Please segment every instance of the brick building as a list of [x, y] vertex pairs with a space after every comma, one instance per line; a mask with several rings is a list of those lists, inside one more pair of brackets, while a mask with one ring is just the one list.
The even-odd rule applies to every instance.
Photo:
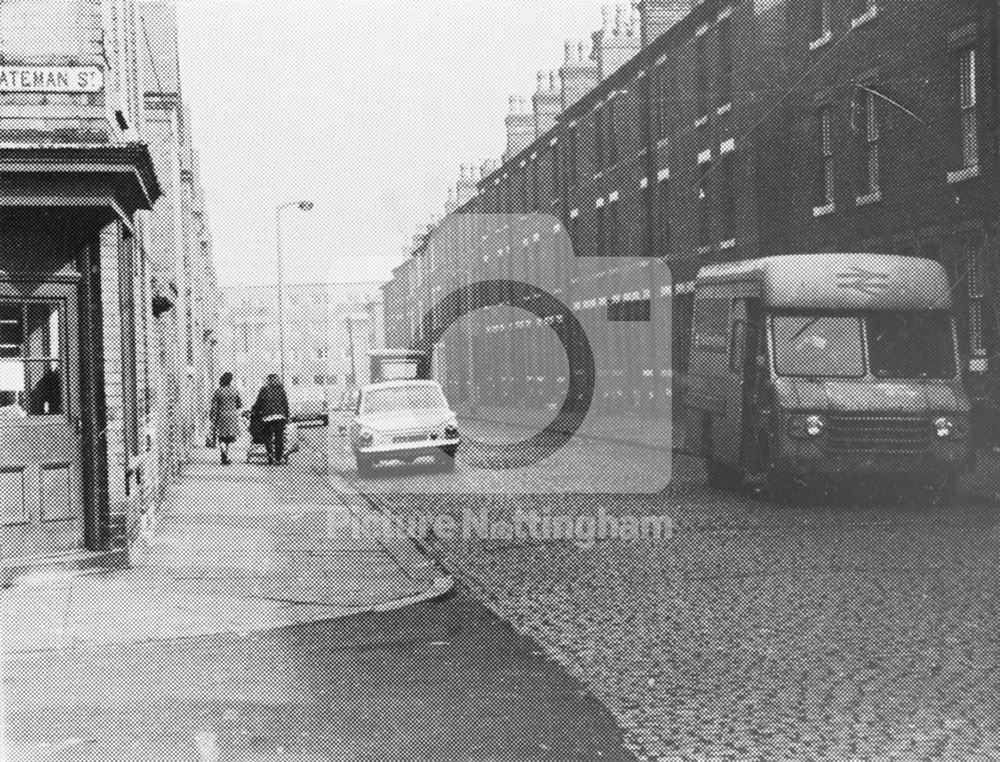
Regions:
[[[835, 249], [919, 254], [943, 261], [954, 284], [964, 368], [986, 430], [998, 431], [998, 320], [996, 4], [979, 0], [913, 3], [906, 0], [703, 0], [691, 6], [650, 0], [641, 4], [638, 22], [622, 18], [595, 33], [591, 54], [570, 41], [557, 79], [540, 75], [532, 119], [518, 98], [512, 100], [504, 162], [485, 169], [469, 199], [458, 198], [444, 228], [456, 213], [522, 214], [535, 211], [553, 213], [571, 234], [575, 255], [646, 255], [668, 262], [674, 283], [651, 276], [648, 292], [674, 291], [673, 368], [682, 380], [686, 368], [691, 278], [704, 263], [774, 254]], [[422, 240], [385, 289], [386, 332], [394, 338], [408, 327], [411, 339], [419, 321], [410, 314], [433, 302], [434, 290], [453, 288], [457, 278], [492, 277], [488, 264], [460, 262], [462, 251], [435, 253]], [[659, 337], [653, 336], [642, 363], [658, 378], [652, 397], [672, 394]], [[504, 257], [517, 242], [505, 241], [498, 249]], [[443, 349], [446, 356], [470, 349]], [[623, 62], [620, 51], [634, 50]]]
[[[187, 137], [168, 144], [158, 142], [149, 121], [150, 91], [145, 73], [155, 61], [141, 34], [147, 7], [127, 0], [78, 0], [56, 3], [30, 1], [0, 4], [0, 293], [0, 495], [3, 568], [43, 555], [123, 548], [158, 500], [191, 442], [170, 431], [171, 409], [190, 404], [190, 391], [177, 379], [203, 373], [204, 355], [181, 369], [163, 361], [175, 339], [162, 323], [175, 320], [188, 332], [195, 319], [208, 331], [213, 311], [205, 306], [177, 309], [186, 288], [197, 288], [211, 302], [210, 245], [185, 261], [178, 248], [191, 234], [194, 216], [163, 214], [178, 192], [165, 166], [182, 163], [191, 143]], [[158, 277], [160, 261], [172, 263], [172, 278]], [[165, 55], [175, 73], [177, 46]], [[171, 400], [169, 387], [181, 389]]]

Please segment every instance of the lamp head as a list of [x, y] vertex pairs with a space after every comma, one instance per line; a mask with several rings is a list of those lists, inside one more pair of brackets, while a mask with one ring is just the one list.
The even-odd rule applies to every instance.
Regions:
[[298, 202], [299, 209], [303, 211], [310, 211], [313, 207], [313, 202], [306, 200]]

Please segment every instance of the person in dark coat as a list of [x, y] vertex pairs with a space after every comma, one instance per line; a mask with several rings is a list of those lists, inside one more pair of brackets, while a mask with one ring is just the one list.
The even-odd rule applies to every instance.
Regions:
[[287, 396], [279, 378], [277, 374], [268, 374], [265, 385], [260, 389], [254, 408], [256, 415], [260, 418], [265, 429], [268, 464], [281, 463], [286, 462], [284, 437], [286, 424], [290, 414]]
[[229, 445], [236, 441], [240, 433], [240, 411], [242, 407], [242, 402], [238, 391], [232, 386], [233, 374], [227, 371], [220, 377], [220, 385], [213, 395], [210, 409], [209, 418], [214, 430], [220, 448], [221, 462], [224, 466], [230, 464], [229, 453]]

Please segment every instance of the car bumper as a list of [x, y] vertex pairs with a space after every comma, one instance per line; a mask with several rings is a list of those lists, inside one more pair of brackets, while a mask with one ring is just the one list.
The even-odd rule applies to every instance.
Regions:
[[964, 440], [930, 447], [927, 451], [914, 453], [870, 452], [830, 452], [817, 443], [801, 443], [786, 445], [776, 464], [780, 470], [804, 475], [827, 476], [898, 476], [931, 477], [963, 473], [971, 469], [974, 463], [971, 449]]
[[424, 456], [430, 456], [442, 452], [450, 456], [454, 456], [461, 442], [460, 438], [451, 439], [423, 440], [412, 442], [378, 444], [365, 447], [355, 445], [354, 450], [357, 455], [373, 458], [381, 458], [388, 459], [402, 456], [414, 458]]

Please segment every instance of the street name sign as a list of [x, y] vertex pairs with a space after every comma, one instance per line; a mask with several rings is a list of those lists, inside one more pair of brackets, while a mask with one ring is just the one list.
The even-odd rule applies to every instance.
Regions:
[[101, 69], [92, 66], [80, 67], [44, 67], [0, 66], [0, 92], [99, 92], [103, 87], [103, 73]]

